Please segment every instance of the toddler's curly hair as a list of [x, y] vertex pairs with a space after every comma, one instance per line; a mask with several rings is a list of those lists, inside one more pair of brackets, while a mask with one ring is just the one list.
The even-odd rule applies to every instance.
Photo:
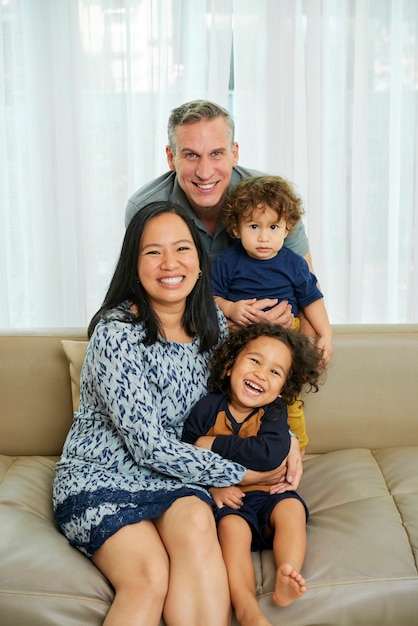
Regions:
[[229, 396], [230, 384], [230, 378], [227, 373], [230, 369], [238, 355], [250, 341], [262, 336], [270, 337], [283, 342], [291, 351], [292, 364], [281, 393], [282, 399], [288, 404], [292, 404], [304, 388], [308, 391], [317, 392], [325, 372], [322, 365], [322, 353], [311, 344], [307, 337], [294, 331], [285, 329], [278, 325], [266, 323], [255, 323], [244, 326], [232, 331], [230, 335], [214, 350], [209, 361], [208, 392], [213, 393], [225, 393]]
[[285, 219], [290, 234], [304, 213], [301, 199], [294, 191], [290, 182], [278, 176], [268, 175], [246, 177], [234, 187], [228, 197], [223, 212], [223, 220], [227, 231], [231, 236], [235, 236], [235, 232], [243, 219], [249, 218], [254, 211], [259, 208], [264, 209], [268, 207], [277, 213], [278, 220]]

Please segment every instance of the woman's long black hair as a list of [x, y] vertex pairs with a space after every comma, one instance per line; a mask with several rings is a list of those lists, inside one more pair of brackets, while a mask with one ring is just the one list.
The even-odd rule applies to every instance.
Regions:
[[138, 312], [137, 317], [127, 311], [126, 317], [118, 318], [131, 323], [143, 323], [146, 331], [144, 341], [145, 345], [150, 345], [156, 342], [159, 334], [163, 334], [160, 322], [149, 301], [147, 294], [142, 285], [138, 280], [137, 268], [140, 242], [146, 225], [151, 218], [167, 213], [178, 215], [188, 226], [198, 253], [200, 268], [202, 273], [195, 286], [187, 298], [184, 316], [184, 328], [188, 334], [198, 336], [200, 340], [200, 352], [206, 351], [218, 343], [219, 335], [219, 327], [216, 309], [210, 285], [210, 264], [209, 259], [195, 224], [182, 207], [174, 203], [165, 201], [158, 201], [146, 205], [137, 212], [127, 227], [118, 262], [107, 292], [101, 307], [93, 317], [88, 328], [88, 336], [91, 336], [98, 322], [106, 316], [107, 312], [128, 300], [131, 304], [135, 305]]

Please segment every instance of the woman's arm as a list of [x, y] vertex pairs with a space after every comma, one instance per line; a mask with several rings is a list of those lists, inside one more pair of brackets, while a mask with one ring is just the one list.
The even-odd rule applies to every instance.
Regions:
[[[280, 399], [260, 409], [246, 420], [242, 428], [246, 428], [245, 436], [231, 433], [216, 427], [217, 417], [226, 411], [227, 403], [226, 397], [216, 405], [210, 400], [221, 396], [208, 396], [200, 401], [196, 409], [191, 412], [185, 424], [189, 431], [194, 433], [195, 437], [187, 440], [200, 447], [210, 449], [225, 458], [241, 464], [249, 469], [263, 472], [278, 467], [288, 455], [290, 446], [286, 404]], [[211, 403], [212, 405], [212, 415], [204, 408]], [[212, 437], [200, 436], [213, 432], [216, 436]]]
[[[127, 448], [133, 461], [139, 466], [179, 479], [183, 483], [193, 483], [203, 485], [226, 486], [239, 483], [245, 473], [245, 467], [237, 463], [223, 459], [215, 453], [181, 442], [175, 428], [161, 417], [168, 411], [161, 384], [162, 371], [152, 374], [146, 364], [154, 347], [147, 347], [140, 341], [139, 330], [120, 323], [110, 323], [105, 326], [97, 327], [90, 341], [89, 351], [88, 372], [90, 391], [89, 404], [95, 405], [94, 412], [103, 419], [103, 430], [96, 436], [116, 438], [112, 434], [115, 428], [124, 444], [115, 451], [109, 451], [109, 455], [114, 454], [116, 459], [125, 457]], [[190, 407], [187, 401], [178, 392], [178, 386], [172, 389], [165, 389], [165, 393], [176, 398], [173, 411], [177, 413], [175, 420], [187, 413]], [[204, 389], [204, 375], [198, 384]], [[192, 371], [195, 363], [190, 363]]]
[[[243, 486], [250, 484], [271, 484], [270, 493], [279, 493], [290, 490], [295, 490], [298, 488], [303, 472], [302, 455], [299, 446], [298, 438], [292, 436], [291, 439], [290, 449], [288, 455], [278, 467], [270, 471], [265, 472], [261, 471], [247, 470], [243, 479], [239, 484]], [[209, 436], [202, 436], [196, 441], [195, 445], [206, 449], [211, 450], [215, 437]]]

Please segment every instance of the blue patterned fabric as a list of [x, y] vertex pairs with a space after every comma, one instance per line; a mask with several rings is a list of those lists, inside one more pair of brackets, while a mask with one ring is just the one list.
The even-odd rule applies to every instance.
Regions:
[[[239, 464], [223, 459], [217, 454], [180, 441], [184, 421], [192, 407], [206, 391], [208, 354], [199, 354], [199, 344], [196, 339], [189, 343], [177, 343], [161, 340], [150, 346], [143, 346], [144, 330], [142, 324], [132, 324], [121, 319], [121, 309], [116, 309], [108, 320], [98, 323], [89, 343], [81, 375], [79, 411], [75, 415], [57, 467], [53, 488], [53, 502], [57, 523], [72, 545], [91, 556], [107, 538], [126, 524], [159, 517], [178, 497], [194, 494], [211, 503], [205, 486], [224, 486], [239, 483], [246, 470]], [[219, 314], [222, 336], [227, 334], [226, 322]]]

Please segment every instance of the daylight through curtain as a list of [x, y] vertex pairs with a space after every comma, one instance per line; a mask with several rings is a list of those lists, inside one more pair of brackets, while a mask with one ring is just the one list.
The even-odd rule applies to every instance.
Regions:
[[84, 326], [102, 301], [124, 234], [124, 212], [127, 198], [141, 185], [165, 171], [166, 124], [170, 109], [191, 98], [209, 98], [229, 108], [235, 116], [242, 165], [286, 176], [295, 183], [304, 200], [306, 224], [315, 267], [333, 323], [418, 322], [418, 265], [417, 172], [418, 2], [412, 0], [116, 0], [0, 0], [0, 328]]

